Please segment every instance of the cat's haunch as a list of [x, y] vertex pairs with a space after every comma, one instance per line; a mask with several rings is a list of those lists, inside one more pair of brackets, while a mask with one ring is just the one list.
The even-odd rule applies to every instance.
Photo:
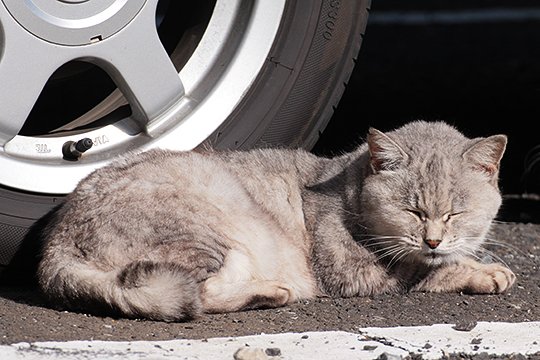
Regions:
[[500, 164], [507, 141], [504, 134], [470, 140], [454, 128], [442, 122], [416, 121], [386, 133], [370, 128], [366, 143], [350, 153], [330, 159], [316, 156], [303, 150], [265, 149], [246, 151], [202, 151], [180, 152], [157, 150], [127, 156], [97, 170], [84, 179], [55, 211], [43, 234], [45, 242], [38, 273], [41, 288], [52, 304], [67, 309], [170, 321], [187, 320], [203, 313], [236, 311], [253, 308], [282, 306], [298, 300], [324, 295], [339, 297], [364, 296], [388, 292], [415, 291], [499, 293], [507, 290], [516, 281], [513, 272], [499, 264], [485, 264], [476, 260], [502, 201], [497, 184]]

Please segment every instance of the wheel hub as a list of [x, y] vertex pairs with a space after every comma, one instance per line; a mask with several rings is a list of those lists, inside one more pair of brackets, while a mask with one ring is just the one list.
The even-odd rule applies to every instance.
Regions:
[[29, 32], [42, 39], [49, 42], [62, 45], [77, 46], [84, 45], [103, 40], [113, 35], [130, 23], [145, 4], [147, 0], [58, 0], [54, 1], [48, 0], [2, 0], [12, 17]]

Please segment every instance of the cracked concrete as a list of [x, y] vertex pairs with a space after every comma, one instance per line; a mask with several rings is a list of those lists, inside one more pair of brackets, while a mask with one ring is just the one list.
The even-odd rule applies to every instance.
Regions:
[[453, 329], [454, 324], [439, 324], [428, 326], [381, 328], [360, 328], [357, 333], [339, 331], [272, 334], [267, 334], [239, 337], [226, 337], [197, 340], [145, 341], [121, 342], [87, 341], [24, 343], [0, 346], [1, 358], [34, 360], [63, 359], [178, 359], [284, 360], [289, 359], [296, 360], [331, 359], [339, 360], [358, 359], [400, 359], [404, 358], [431, 359], [447, 358], [454, 354], [466, 355], [471, 357], [483, 355], [494, 356], [510, 356], [517, 353], [526, 356], [540, 355], [540, 322], [510, 323], [479, 322], [474, 328], [467, 331]]
[[437, 359], [452, 354], [461, 353], [473, 355], [479, 355], [483, 353], [493, 355], [509, 355], [517, 353], [524, 355], [531, 355], [540, 353], [540, 322], [516, 323], [503, 323], [479, 322], [476, 326], [463, 330], [451, 324], [437, 324], [429, 326], [386, 328], [365, 328], [361, 330], [362, 335], [382, 339], [387, 344], [391, 344], [396, 348], [408, 350], [412, 354], [420, 355], [424, 359]]

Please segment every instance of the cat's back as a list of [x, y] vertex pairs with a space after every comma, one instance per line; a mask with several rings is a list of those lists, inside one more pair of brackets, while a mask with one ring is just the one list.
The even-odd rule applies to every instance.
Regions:
[[311, 167], [316, 166], [316, 157], [301, 150], [260, 149], [248, 151], [188, 151], [182, 152], [157, 149], [142, 153], [125, 156], [107, 166], [97, 170], [80, 183], [76, 191], [93, 190], [97, 187], [104, 191], [108, 187], [116, 191], [128, 184], [142, 184], [158, 186], [186, 181], [204, 185], [205, 181], [213, 178], [221, 179], [225, 176], [235, 175], [241, 183], [243, 180], [250, 181], [264, 182], [275, 175], [291, 177], [295, 175], [305, 177], [311, 170], [303, 171], [298, 168], [298, 163], [304, 163], [299, 166]]
[[160, 227], [164, 231], [176, 232], [174, 219], [187, 219], [188, 214], [203, 212], [208, 204], [221, 202], [223, 206], [232, 198], [242, 193], [241, 185], [236, 183], [228, 169], [219, 164], [219, 157], [197, 152], [176, 152], [164, 150], [152, 150], [147, 152], [125, 156], [95, 171], [80, 181], [74, 191], [68, 195], [56, 213], [55, 220], [48, 226], [47, 235], [49, 247], [64, 246], [73, 239], [78, 239], [78, 247], [87, 247], [90, 252], [97, 244], [101, 246], [111, 233], [111, 239], [118, 236], [125, 237], [129, 233], [132, 238], [143, 236], [146, 230]]
[[[229, 217], [241, 214], [252, 216], [261, 212], [267, 214], [283, 229], [292, 231], [303, 227], [301, 187], [305, 177], [298, 168], [298, 157], [307, 156], [310, 160], [315, 158], [300, 151], [267, 149], [242, 152], [238, 151], [197, 151], [179, 152], [163, 150], [154, 150], [122, 158], [96, 171], [81, 181], [75, 190], [66, 200], [62, 214], [64, 223], [81, 223], [86, 221], [104, 229], [114, 216], [124, 224], [136, 218], [139, 224], [145, 223], [140, 218], [153, 218], [156, 223], [167, 217], [174, 219], [182, 219], [186, 222], [198, 221], [199, 214], [206, 214], [205, 223], [213, 224], [209, 219], [216, 218], [215, 224], [222, 224]], [[228, 219], [237, 223], [248, 220]], [[304, 166], [308, 166], [304, 160], [299, 160]]]
[[[81, 181], [77, 187], [65, 200], [47, 231], [48, 254], [59, 248], [92, 254], [96, 258], [109, 259], [113, 253], [120, 253], [117, 259], [144, 253], [146, 248], [160, 242], [184, 237], [221, 238], [232, 248], [237, 243], [247, 244], [254, 243], [269, 244], [274, 240], [307, 249], [301, 194], [293, 160], [294, 152], [195, 152], [175, 152], [163, 150], [153, 150], [115, 161], [107, 166], [97, 170]], [[255, 241], [253, 234], [261, 238]]]
[[130, 187], [134, 187], [149, 190], [188, 181], [197, 179], [198, 182], [213, 176], [219, 176], [225, 169], [219, 160], [218, 156], [193, 151], [185, 152], [177, 152], [157, 149], [138, 154], [129, 155], [113, 162], [109, 165], [97, 170], [81, 181], [75, 192], [103, 193], [118, 192]]

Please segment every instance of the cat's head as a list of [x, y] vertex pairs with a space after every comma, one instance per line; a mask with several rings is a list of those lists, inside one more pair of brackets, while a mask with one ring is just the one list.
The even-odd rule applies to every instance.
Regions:
[[392, 263], [407, 258], [433, 265], [455, 261], [465, 256], [471, 256], [481, 246], [501, 204], [501, 196], [497, 185], [500, 162], [507, 143], [506, 135], [496, 135], [485, 138], [468, 139], [452, 127], [443, 123], [414, 122], [387, 134], [370, 128], [368, 139], [371, 173], [364, 181], [361, 196], [362, 219], [368, 235], [376, 237], [381, 249], [379, 254]]

